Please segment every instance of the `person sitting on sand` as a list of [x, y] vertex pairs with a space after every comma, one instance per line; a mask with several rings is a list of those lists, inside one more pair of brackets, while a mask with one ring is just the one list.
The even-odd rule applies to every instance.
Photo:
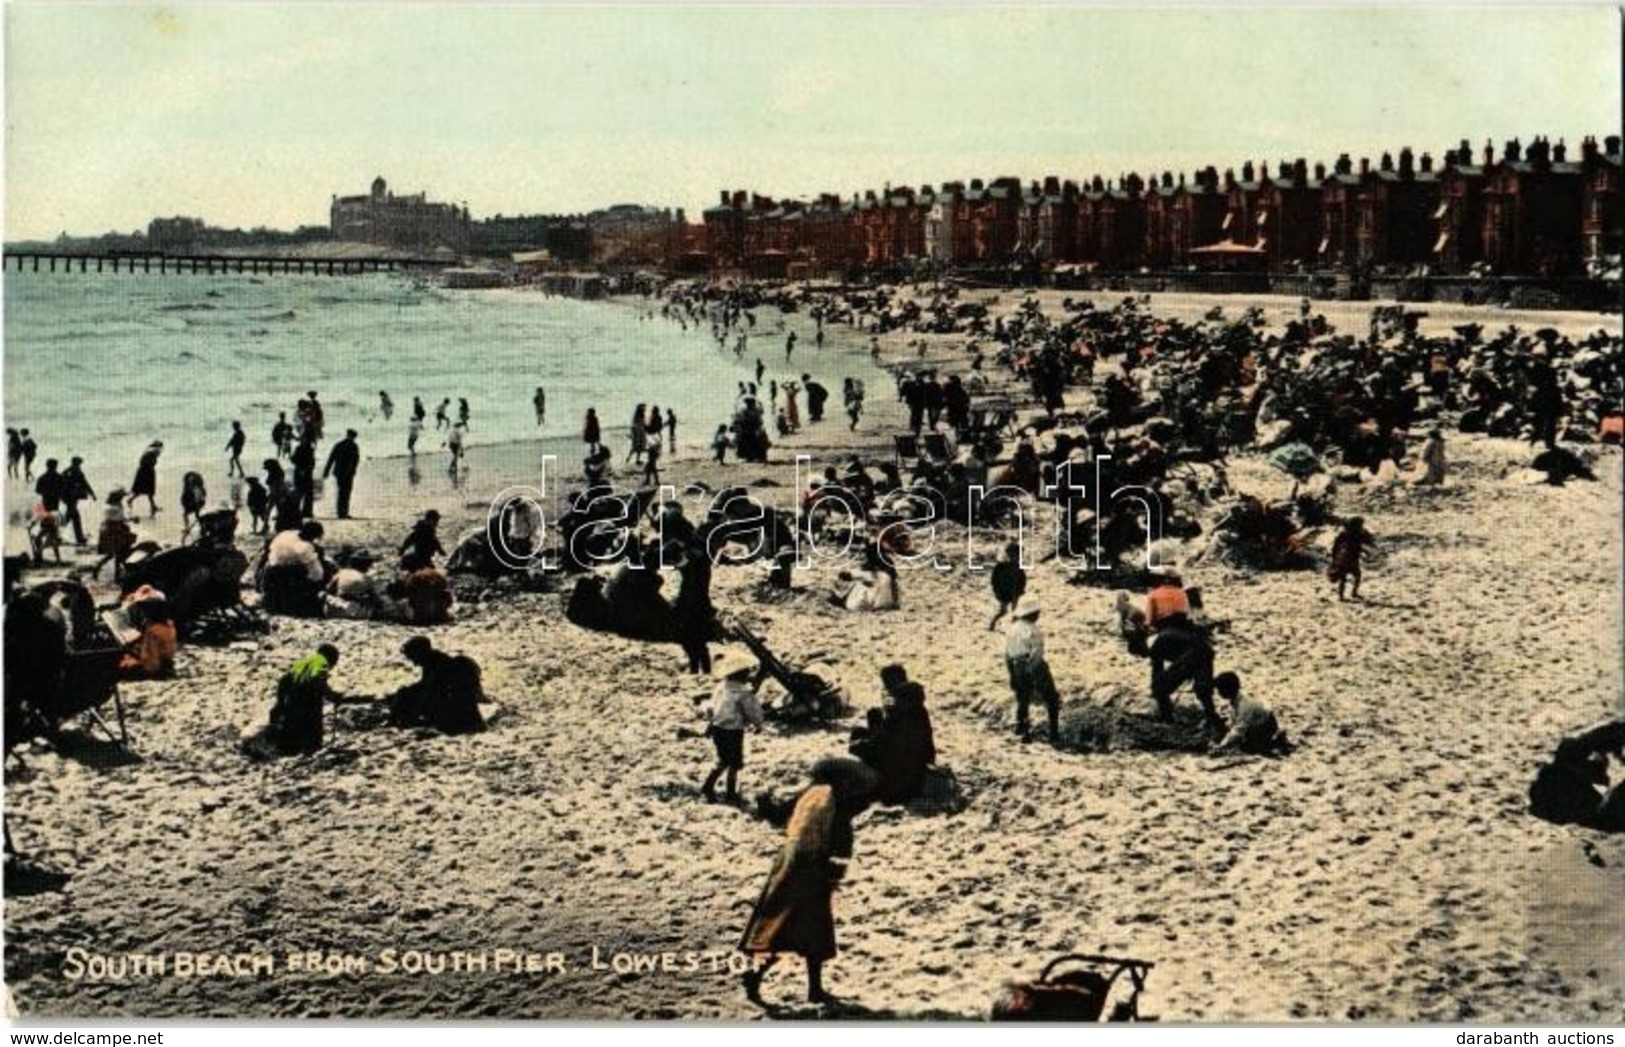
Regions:
[[869, 542], [864, 549], [865, 560], [861, 574], [855, 576], [848, 572], [842, 571], [830, 602], [849, 611], [874, 612], [897, 610], [900, 606], [900, 589], [896, 569], [882, 554], [877, 543]]
[[752, 661], [739, 654], [724, 651], [714, 662], [712, 671], [719, 681], [710, 699], [708, 734], [715, 747], [718, 762], [702, 784], [701, 793], [709, 804], [716, 802], [715, 786], [719, 778], [726, 774], [724, 799], [730, 804], [738, 801], [737, 776], [744, 764], [744, 735], [747, 727], [759, 730], [764, 721], [764, 714], [749, 678], [756, 667]]
[[447, 574], [431, 562], [416, 560], [409, 554], [402, 562], [402, 570], [407, 574], [401, 584], [399, 595], [406, 605], [406, 620], [409, 624], [424, 626], [445, 624], [451, 622], [454, 597]]
[[267, 547], [265, 566], [261, 586], [263, 606], [267, 613], [306, 617], [321, 617], [323, 612], [322, 589], [326, 580], [326, 572], [318, 542], [325, 534], [322, 525], [315, 521], [306, 521], [295, 530], [282, 531], [273, 536]]
[[367, 573], [375, 562], [373, 556], [364, 549], [351, 554], [333, 574], [325, 587], [325, 603], [327, 615], [331, 617], [365, 620], [384, 617], [387, 600], [381, 593], [377, 581]]
[[885, 704], [868, 712], [865, 726], [853, 729], [848, 751], [878, 773], [877, 800], [888, 804], [903, 803], [917, 796], [922, 788], [927, 770], [936, 761], [933, 727], [925, 704], [926, 698], [922, 685], [909, 680], [903, 665], [891, 664], [881, 669], [880, 676], [885, 692]]
[[1238, 673], [1227, 671], [1217, 675], [1212, 684], [1222, 699], [1228, 702], [1232, 711], [1231, 723], [1226, 734], [1212, 749], [1214, 753], [1237, 752], [1264, 755], [1279, 751], [1285, 745], [1285, 737], [1280, 731], [1274, 713], [1266, 706], [1254, 699], [1242, 695]]
[[1359, 590], [1362, 577], [1362, 562], [1374, 540], [1373, 536], [1364, 529], [1363, 517], [1354, 516], [1347, 519], [1333, 542], [1330, 565], [1327, 571], [1327, 578], [1336, 584], [1339, 601], [1345, 600], [1345, 588], [1349, 580], [1353, 582], [1352, 599], [1360, 600]]
[[822, 985], [822, 965], [837, 954], [831, 898], [853, 853], [852, 821], [873, 802], [873, 778], [847, 770], [850, 760], [821, 760], [812, 769], [813, 784], [798, 796], [789, 819], [784, 846], [779, 851], [743, 934], [739, 949], [749, 955], [768, 957], [742, 976], [747, 999], [760, 1005], [763, 978], [786, 952], [802, 956], [807, 964], [807, 1000], [811, 1003], [833, 1002]]
[[1608, 832], [1625, 832], [1625, 782], [1618, 783], [1605, 793], [1600, 791], [1608, 787], [1608, 760], [1610, 755], [1625, 761], [1625, 718], [1615, 718], [1560, 741], [1551, 762], [1541, 766], [1529, 790], [1530, 814], [1556, 824], [1573, 824]]
[[150, 593], [149, 597], [130, 602], [131, 615], [140, 621], [140, 637], [125, 647], [118, 664], [118, 674], [123, 679], [157, 679], [172, 676], [178, 643], [177, 634], [167, 600], [154, 590], [143, 587]]
[[480, 670], [476, 662], [467, 655], [453, 655], [435, 649], [428, 637], [414, 636], [402, 646], [402, 655], [422, 672], [420, 680], [399, 690], [389, 698], [389, 723], [395, 727], [428, 727], [449, 735], [473, 733], [484, 729], [484, 720], [477, 705], [484, 700]]
[[339, 649], [331, 644], [322, 644], [316, 651], [293, 664], [278, 681], [276, 697], [267, 726], [244, 740], [241, 749], [253, 760], [268, 760], [282, 756], [316, 753], [324, 743], [325, 704], [337, 698], [329, 685], [329, 675], [339, 658]]

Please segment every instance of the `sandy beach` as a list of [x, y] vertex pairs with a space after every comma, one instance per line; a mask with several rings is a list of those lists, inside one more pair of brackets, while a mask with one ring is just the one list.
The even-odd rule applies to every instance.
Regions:
[[[699, 801], [710, 745], [678, 736], [711, 681], [684, 675], [681, 649], [584, 631], [564, 620], [563, 594], [488, 587], [432, 635], [437, 646], [477, 657], [496, 708], [485, 734], [461, 738], [349, 727], [341, 711], [325, 752], [259, 767], [239, 756], [237, 737], [264, 722], [278, 674], [321, 641], [342, 648], [333, 686], [344, 694], [381, 695], [415, 677], [398, 652], [412, 628], [368, 622], [276, 619], [271, 635], [221, 648], [182, 648], [177, 679], [123, 684], [132, 741], [128, 751], [85, 737], [58, 753], [36, 744], [6, 776], [8, 826], [23, 852], [70, 876], [60, 890], [6, 892], [6, 984], [24, 1016], [650, 1018], [982, 1018], [1003, 979], [1032, 976], [1059, 952], [1107, 952], [1156, 962], [1141, 1009], [1166, 1021], [1619, 1022], [1625, 1002], [1625, 837], [1542, 823], [1526, 814], [1528, 782], [1559, 736], [1621, 710], [1621, 462], [1618, 448], [1599, 450], [1596, 483], [1529, 485], [1527, 444], [1450, 432], [1451, 481], [1439, 490], [1351, 482], [1338, 487], [1337, 511], [1363, 514], [1379, 545], [1360, 604], [1342, 604], [1319, 571], [1247, 574], [1201, 559], [1185, 572], [1229, 628], [1217, 656], [1275, 709], [1297, 749], [1277, 759], [1140, 752], [1074, 753], [1014, 741], [1013, 709], [985, 574], [967, 569], [965, 529], [945, 523], [936, 537], [952, 569], [903, 572], [901, 611], [859, 616], [826, 604], [834, 567], [805, 572], [788, 602], [758, 601], [758, 568], [718, 569], [712, 596], [795, 665], [815, 666], [848, 689], [855, 714], [832, 729], [750, 735], [742, 790], [791, 793], [879, 699], [878, 667], [900, 660], [927, 691], [940, 759], [964, 801], [954, 813], [878, 807], [858, 819], [852, 872], [835, 899], [839, 954], [825, 978], [839, 1005], [802, 1007], [799, 963], [768, 976], [766, 1012], [748, 1003], [727, 964], [782, 834], [744, 811]], [[367, 461], [355, 521], [328, 521], [327, 545], [397, 546], [416, 511], [440, 509], [443, 540], [482, 520], [491, 496], [537, 477], [537, 445], [476, 446], [460, 487], [430, 458], [417, 488], [399, 482], [400, 460]], [[1110, 703], [1150, 713], [1145, 667], [1117, 639], [1109, 589], [1069, 583], [1066, 571], [1042, 563], [1028, 571], [1067, 712]], [[714, 465], [690, 448], [664, 465], [676, 486], [772, 481], [757, 497], [789, 507], [797, 453], [821, 467], [851, 453], [885, 460], [904, 414], [891, 390], [871, 388], [863, 426], [849, 435], [838, 413], [776, 446], [771, 466]], [[1618, 331], [1618, 317], [1425, 306], [1427, 324]], [[885, 363], [963, 367], [959, 339], [883, 336]], [[271, 956], [274, 972], [177, 977], [179, 953]], [[1264, 497], [1284, 497], [1291, 482], [1256, 455], [1231, 460], [1231, 485]], [[1248, 300], [1153, 295], [1152, 312], [1195, 319], [1217, 304], [1238, 317]], [[166, 973], [88, 978], [89, 958], [168, 956]], [[415, 971], [410, 952], [481, 954], [486, 970]], [[1372, 303], [1316, 304], [1341, 331], [1362, 335]], [[497, 950], [561, 957], [541, 971], [499, 969]], [[289, 969], [311, 952], [353, 958], [349, 973]], [[1262, 300], [1272, 324], [1296, 314], [1297, 300]]]

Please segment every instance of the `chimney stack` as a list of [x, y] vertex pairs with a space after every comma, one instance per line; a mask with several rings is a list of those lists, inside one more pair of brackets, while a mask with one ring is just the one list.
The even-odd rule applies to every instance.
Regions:
[[1429, 153], [1424, 152], [1420, 159], [1420, 169], [1422, 173], [1430, 173], [1433, 169], [1433, 159]]
[[1486, 140], [1482, 154], [1482, 166], [1488, 168], [1494, 165], [1494, 149], [1492, 141]]
[[1566, 145], [1564, 140], [1560, 138], [1559, 142], [1552, 148], [1551, 155], [1552, 162], [1560, 164], [1566, 162]]
[[1514, 163], [1522, 161], [1522, 147], [1519, 139], [1515, 138], [1506, 142], [1504, 149], [1504, 159], [1509, 163]]
[[1605, 151], [1607, 155], [1614, 156], [1620, 155], [1621, 151], [1621, 136], [1617, 135], [1613, 135], [1605, 137]]
[[1254, 165], [1250, 160], [1243, 163], [1242, 172], [1242, 181], [1249, 183], [1254, 181]]
[[1359, 166], [1359, 172], [1362, 177], [1366, 176], [1370, 174], [1370, 162], [1368, 157], [1362, 157]]
[[1391, 153], [1385, 152], [1381, 155], [1380, 162], [1380, 169], [1385, 172], [1390, 172], [1394, 171], [1394, 159]]
[[1317, 184], [1325, 182], [1326, 177], [1326, 168], [1323, 162], [1317, 162], [1314, 168], [1314, 177]]

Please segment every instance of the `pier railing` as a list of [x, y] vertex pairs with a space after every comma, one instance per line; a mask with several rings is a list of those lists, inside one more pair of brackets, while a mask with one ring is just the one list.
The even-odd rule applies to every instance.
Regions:
[[456, 264], [456, 260], [396, 257], [324, 259], [243, 255], [177, 255], [161, 253], [81, 253], [6, 249], [3, 256], [3, 270], [16, 272], [113, 273], [203, 274], [208, 275], [233, 273], [256, 274], [303, 274], [336, 276], [368, 273], [443, 269]]

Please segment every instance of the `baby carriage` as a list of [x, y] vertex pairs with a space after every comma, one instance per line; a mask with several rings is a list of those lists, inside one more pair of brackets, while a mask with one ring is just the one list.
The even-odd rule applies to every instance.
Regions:
[[1057, 958], [1046, 965], [1035, 982], [1009, 982], [992, 1006], [991, 1020], [998, 1022], [1100, 1022], [1118, 978], [1127, 973], [1130, 986], [1128, 994], [1113, 1005], [1107, 1022], [1150, 1021], [1139, 1014], [1138, 1001], [1153, 963], [1134, 959], [1099, 955], [1068, 954]]
[[741, 640], [760, 661], [760, 674], [774, 678], [786, 691], [785, 699], [768, 712], [776, 718], [790, 722], [827, 721], [839, 718], [847, 709], [841, 690], [816, 674], [793, 669], [769, 650], [763, 641], [745, 626], [737, 622], [729, 622], [725, 629], [725, 636]]

